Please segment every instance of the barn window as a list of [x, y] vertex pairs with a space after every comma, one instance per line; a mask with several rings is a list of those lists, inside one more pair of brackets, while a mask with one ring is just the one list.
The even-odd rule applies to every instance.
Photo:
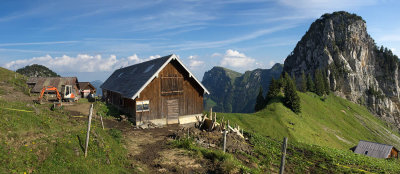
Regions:
[[136, 112], [140, 112], [149, 111], [149, 100], [146, 100], [142, 101], [136, 101]]
[[161, 94], [164, 95], [173, 95], [182, 94], [183, 92], [183, 77], [178, 76], [178, 74], [170, 74], [172, 75], [162, 76], [161, 79]]

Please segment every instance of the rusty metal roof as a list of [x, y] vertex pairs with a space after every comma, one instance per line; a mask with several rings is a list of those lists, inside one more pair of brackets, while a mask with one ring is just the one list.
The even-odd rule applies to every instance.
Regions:
[[184, 65], [175, 54], [170, 55], [148, 61], [122, 68], [115, 71], [113, 73], [101, 86], [102, 89], [104, 89], [119, 93], [126, 98], [130, 98], [134, 99], [139, 96], [140, 92], [155, 78], [158, 77], [158, 74], [170, 61], [175, 60], [188, 72], [190, 78], [193, 78], [203, 89], [205, 93], [209, 93], [207, 89], [200, 83]]
[[42, 90], [44, 86], [53, 86], [57, 87], [57, 89], [61, 90], [62, 85], [76, 85], [78, 82], [77, 77], [32, 77], [28, 79], [27, 83], [34, 84], [36, 84], [35, 85], [31, 91], [31, 92], [38, 93]]
[[[353, 151], [356, 153], [365, 155], [377, 158], [388, 158], [389, 155], [391, 151], [394, 146], [385, 144], [383, 144], [372, 142], [360, 140], [355, 150]], [[397, 150], [396, 147], [395, 149]]]

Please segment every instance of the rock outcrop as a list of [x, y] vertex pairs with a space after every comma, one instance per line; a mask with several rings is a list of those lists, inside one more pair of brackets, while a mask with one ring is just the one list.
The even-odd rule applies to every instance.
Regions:
[[400, 117], [399, 110], [400, 106], [399, 97], [399, 60], [389, 49], [377, 47], [374, 41], [367, 32], [366, 22], [359, 16], [345, 12], [335, 12], [331, 14], [326, 14], [314, 21], [307, 32], [297, 44], [294, 50], [286, 59], [284, 65], [284, 71], [296, 77], [298, 85], [300, 82], [302, 72], [313, 75], [316, 69], [320, 69], [325, 71], [329, 80], [331, 89], [337, 95], [359, 104], [366, 105], [368, 109], [376, 115], [400, 128]]

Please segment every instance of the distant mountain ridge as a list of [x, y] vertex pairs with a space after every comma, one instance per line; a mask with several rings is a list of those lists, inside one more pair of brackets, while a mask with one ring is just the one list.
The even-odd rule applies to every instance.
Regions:
[[100, 95], [101, 96], [102, 95], [102, 91], [100, 87], [103, 83], [103, 81], [99, 80], [95, 80], [90, 82], [96, 89], [96, 95]]
[[255, 101], [261, 85], [265, 95], [271, 79], [273, 78], [278, 79], [283, 71], [283, 64], [276, 64], [270, 69], [256, 69], [251, 71], [247, 71], [243, 74], [226, 68], [217, 66], [206, 72], [203, 77], [202, 84], [209, 90], [211, 94], [205, 96], [204, 101], [206, 111], [212, 106], [214, 111], [221, 112], [249, 113], [254, 111]]
[[59, 75], [50, 69], [45, 66], [36, 64], [32, 64], [34, 65], [28, 65], [24, 67], [17, 70], [16, 72], [26, 76], [29, 77], [60, 77], [60, 75]]

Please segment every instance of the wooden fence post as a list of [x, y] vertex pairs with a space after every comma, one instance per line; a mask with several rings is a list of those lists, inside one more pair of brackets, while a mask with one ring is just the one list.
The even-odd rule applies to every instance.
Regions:
[[286, 137], [284, 137], [282, 147], [282, 155], [280, 169], [279, 173], [282, 174], [284, 173], [285, 157], [286, 155], [287, 142], [288, 138]]
[[89, 140], [90, 131], [91, 123], [93, 109], [93, 105], [92, 103], [89, 111], [89, 113], [88, 126], [86, 138], [85, 148], [85, 152], [84, 154], [86, 159], [87, 155], [87, 152]]
[[104, 129], [104, 125], [102, 117], [102, 115], [100, 113], [100, 118], [102, 126], [103, 131]]
[[225, 154], [226, 150], [226, 139], [227, 131], [225, 128], [223, 135], [223, 151]]
[[209, 112], [210, 116], [211, 121], [212, 119], [212, 115], [213, 117], [212, 112], [212, 106], [210, 109], [210, 114]]

